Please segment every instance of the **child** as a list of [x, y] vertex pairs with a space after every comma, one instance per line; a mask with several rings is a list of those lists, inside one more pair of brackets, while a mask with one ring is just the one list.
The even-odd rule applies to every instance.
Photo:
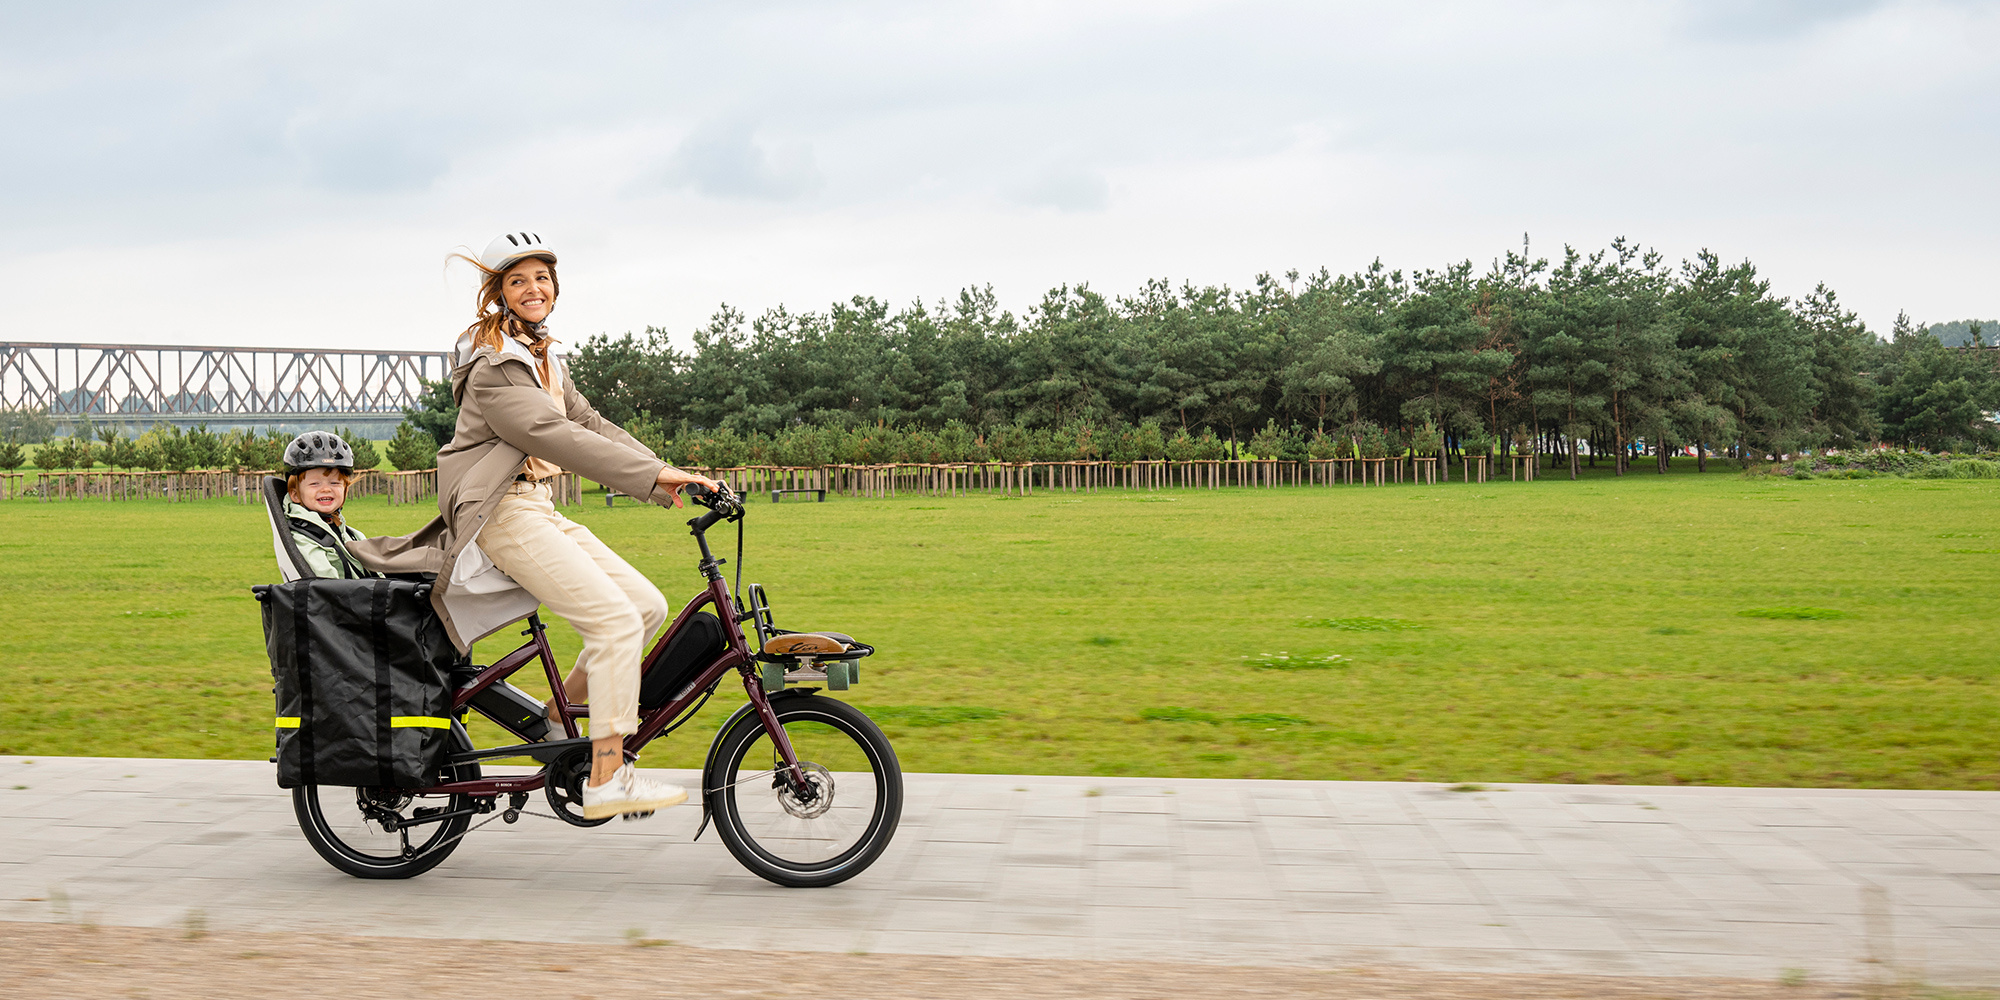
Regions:
[[364, 534], [345, 523], [341, 515], [349, 485], [355, 480], [353, 451], [338, 435], [322, 432], [308, 432], [295, 438], [284, 451], [288, 496], [285, 509], [295, 543], [309, 570], [322, 579], [345, 579], [379, 576], [364, 569], [348, 551], [345, 542], [363, 539]]

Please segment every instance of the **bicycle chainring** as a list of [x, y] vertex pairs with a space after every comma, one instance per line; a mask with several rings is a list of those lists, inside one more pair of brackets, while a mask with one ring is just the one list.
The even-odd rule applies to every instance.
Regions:
[[547, 766], [544, 788], [546, 800], [556, 815], [566, 822], [581, 827], [594, 827], [609, 822], [611, 818], [587, 819], [582, 814], [582, 799], [583, 787], [591, 772], [591, 757], [588, 748], [565, 753]]

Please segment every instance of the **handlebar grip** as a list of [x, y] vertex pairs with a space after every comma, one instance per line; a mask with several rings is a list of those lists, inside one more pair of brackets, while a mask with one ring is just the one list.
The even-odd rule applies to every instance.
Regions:
[[731, 506], [740, 504], [741, 498], [724, 483], [720, 489], [711, 489], [699, 483], [690, 483], [685, 488], [690, 500], [702, 506], [713, 508], [718, 505]]

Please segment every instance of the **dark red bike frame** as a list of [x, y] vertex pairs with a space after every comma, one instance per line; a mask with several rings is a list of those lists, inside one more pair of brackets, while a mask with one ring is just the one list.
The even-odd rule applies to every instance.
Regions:
[[[705, 530], [724, 517], [712, 512], [689, 522], [703, 555], [699, 568], [707, 582], [706, 589], [689, 602], [660, 636], [642, 662], [641, 676], [654, 669], [673, 637], [704, 607], [712, 607], [723, 625], [729, 648], [665, 703], [641, 714], [639, 730], [623, 740], [628, 761], [712, 690], [732, 669], [739, 672], [749, 699], [785, 765], [784, 775], [798, 787], [805, 787], [804, 775], [785, 731], [779, 723], [757, 673], [757, 661], [748, 646], [736, 605], [705, 539]], [[454, 693], [453, 712], [465, 709], [475, 695], [538, 659], [543, 666], [566, 738], [579, 740], [578, 719], [588, 715], [589, 705], [568, 702], [559, 670], [538, 615], [528, 617], [530, 641], [489, 666]], [[529, 776], [484, 778], [447, 783], [409, 792], [415, 795], [461, 795], [485, 797], [539, 790], [546, 784], [547, 770]], [[524, 756], [546, 757], [548, 741], [474, 751], [477, 758]], [[525, 741], [529, 736], [495, 719], [497, 724]]]

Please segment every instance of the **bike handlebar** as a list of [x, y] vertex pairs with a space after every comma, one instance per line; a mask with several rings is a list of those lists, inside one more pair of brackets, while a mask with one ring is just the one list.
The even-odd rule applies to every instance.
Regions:
[[698, 483], [692, 483], [685, 487], [689, 500], [699, 506], [707, 508], [709, 512], [690, 522], [695, 531], [704, 532], [715, 523], [740, 517], [743, 511], [743, 499], [724, 483], [719, 490], [712, 490]]

